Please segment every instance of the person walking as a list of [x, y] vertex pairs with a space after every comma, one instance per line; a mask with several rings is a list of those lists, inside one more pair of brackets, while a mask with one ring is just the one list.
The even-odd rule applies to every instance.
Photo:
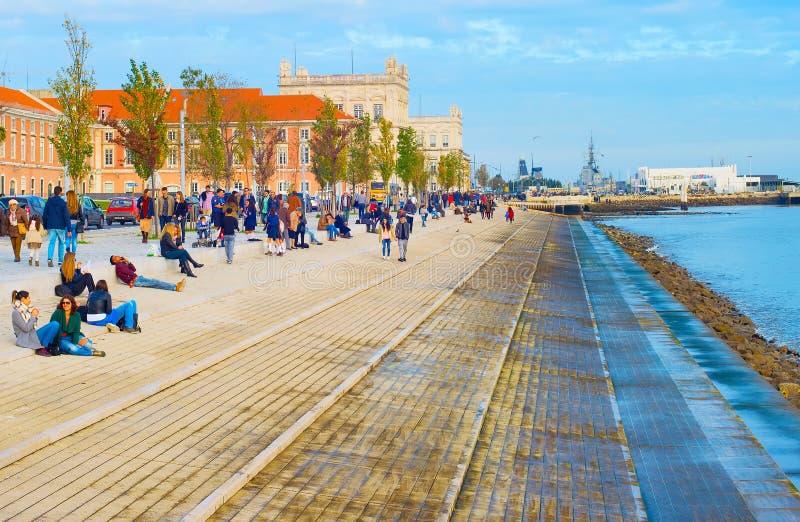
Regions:
[[411, 225], [404, 213], [401, 214], [395, 227], [395, 236], [397, 240], [399, 253], [399, 262], [406, 262], [407, 247], [411, 232]]
[[[12, 295], [12, 325], [15, 336], [15, 343], [18, 347], [33, 349], [37, 355], [45, 356], [58, 355], [58, 351], [55, 347], [54, 341], [59, 331], [59, 323], [52, 321], [37, 329], [37, 325], [40, 314], [39, 308], [32, 308], [30, 293], [25, 290], [13, 290]], [[52, 351], [47, 349], [52, 346]]]
[[212, 199], [214, 195], [210, 185], [205, 185], [205, 191], [199, 195], [200, 203], [200, 209], [203, 215], [210, 216], [212, 211]]
[[416, 197], [411, 196], [405, 204], [403, 208], [407, 221], [409, 225], [410, 231], [413, 231], [413, 227], [414, 217], [417, 212]]
[[151, 220], [155, 215], [154, 202], [150, 195], [150, 189], [144, 189], [142, 196], [137, 201], [138, 216], [142, 238], [142, 243], [147, 244], [151, 226]]
[[159, 227], [163, 230], [167, 223], [172, 221], [174, 214], [175, 201], [173, 197], [169, 195], [167, 187], [162, 187], [160, 196], [155, 202], [156, 211], [159, 221]]
[[507, 222], [512, 223], [514, 222], [514, 212], [513, 207], [509, 206], [506, 212], [506, 213], [505, 217]]
[[387, 261], [390, 257], [391, 241], [396, 240], [394, 228], [388, 220], [384, 218], [381, 222], [377, 229], [379, 241], [382, 248], [382, 258]]
[[46, 202], [42, 217], [42, 224], [50, 236], [48, 247], [48, 266], [53, 268], [53, 256], [56, 243], [58, 243], [57, 259], [60, 266], [63, 262], [66, 244], [67, 235], [71, 233], [68, 229], [70, 221], [66, 203], [61, 195], [63, 189], [57, 185], [53, 190], [53, 194]]
[[[233, 212], [233, 208], [226, 208], [226, 214], [223, 219], [222, 227], [224, 236], [224, 242], [227, 264], [232, 264], [233, 260], [235, 243], [235, 231], [239, 231], [238, 221]], [[245, 202], [249, 205], [249, 199]]]
[[70, 223], [70, 234], [67, 241], [67, 251], [75, 253], [77, 250], [77, 246], [78, 234], [84, 232], [84, 216], [76, 193], [73, 189], [66, 192], [66, 200]]
[[43, 239], [43, 235], [46, 235], [46, 232], [41, 224], [41, 216], [35, 214], [30, 220], [27, 233], [25, 239], [29, 252], [29, 265], [33, 265], [35, 260], [35, 267], [39, 267], [40, 260], [39, 255]]
[[211, 209], [211, 219], [216, 232], [215, 237], [218, 237], [222, 224], [222, 218], [224, 217], [223, 208], [225, 204], [224, 189], [218, 188], [211, 201], [212, 208]]
[[349, 222], [349, 215], [351, 208], [353, 204], [353, 200], [346, 190], [342, 195], [340, 199], [340, 207], [344, 217], [345, 222]]
[[356, 197], [356, 203], [358, 210], [359, 220], [359, 224], [364, 223], [364, 219], [366, 203], [366, 198], [365, 191], [361, 190], [359, 194]]
[[180, 239], [181, 243], [185, 243], [185, 234], [186, 222], [188, 218], [188, 205], [181, 190], [175, 194], [174, 203], [173, 219], [180, 229]]
[[60, 299], [59, 308], [55, 310], [51, 316], [50, 320], [58, 323], [59, 327], [57, 338], [60, 352], [73, 355], [105, 357], [105, 352], [93, 349], [92, 341], [81, 332], [81, 319], [77, 309], [77, 304], [74, 297], [70, 295], [66, 295]]
[[150, 288], [181, 292], [185, 286], [186, 280], [185, 278], [177, 283], [170, 283], [146, 277], [141, 275], [137, 275], [135, 266], [123, 256], [113, 255], [109, 258], [111, 265], [115, 266], [115, 274], [120, 282], [127, 285], [131, 288], [136, 287]]
[[274, 255], [272, 254], [282, 255], [280, 251], [280, 243], [282, 239], [280, 231], [280, 220], [278, 216], [276, 208], [271, 207], [266, 220], [265, 229], [267, 233], [266, 246], [266, 250], [265, 255]]
[[123, 331], [134, 334], [140, 333], [141, 329], [138, 325], [138, 317], [137, 304], [135, 300], [130, 300], [115, 308], [112, 308], [112, 301], [106, 281], [102, 279], [97, 281], [94, 291], [89, 294], [86, 306], [86, 323], [96, 326], [105, 326], [111, 332], [120, 332], [118, 321], [123, 320]]
[[427, 208], [425, 206], [421, 206], [418, 211], [421, 218], [421, 224], [422, 228], [426, 228], [426, 221], [428, 217], [429, 213]]
[[[247, 241], [259, 241], [255, 237], [255, 229], [257, 225], [257, 211], [255, 207], [255, 200], [252, 196], [248, 197], [243, 196], [242, 201], [241, 210], [243, 221], [243, 225], [245, 232]], [[247, 188], [245, 194], [247, 195]]]
[[14, 256], [14, 262], [20, 262], [20, 256], [21, 246], [26, 233], [28, 232], [29, 222], [27, 212], [20, 207], [16, 199], [11, 199], [8, 203], [8, 211], [5, 217], [5, 228], [10, 239]]

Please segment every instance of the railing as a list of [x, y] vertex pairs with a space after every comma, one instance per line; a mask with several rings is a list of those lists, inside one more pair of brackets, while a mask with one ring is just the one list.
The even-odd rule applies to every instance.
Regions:
[[359, 85], [367, 83], [391, 83], [406, 84], [407, 80], [400, 76], [372, 74], [360, 74], [356, 75], [326, 75], [281, 77], [279, 81], [279, 87], [294, 86], [321, 85], [331, 85], [338, 84]]

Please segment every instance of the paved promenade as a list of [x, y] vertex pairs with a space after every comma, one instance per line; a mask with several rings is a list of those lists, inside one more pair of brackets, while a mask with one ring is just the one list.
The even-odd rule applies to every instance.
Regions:
[[523, 212], [512, 226], [498, 219], [465, 225], [451, 216], [413, 234], [408, 263], [381, 261], [374, 234], [276, 258], [266, 258], [245, 243], [235, 265], [225, 267], [212, 258], [184, 294], [112, 287], [112, 296], [131, 291], [150, 308], [141, 335], [94, 333], [107, 358], [13, 357], [0, 364], [0, 520], [206, 520], [384, 520], [529, 520], [697, 520], [800, 519], [800, 494], [612, 258], [591, 227], [576, 220]]

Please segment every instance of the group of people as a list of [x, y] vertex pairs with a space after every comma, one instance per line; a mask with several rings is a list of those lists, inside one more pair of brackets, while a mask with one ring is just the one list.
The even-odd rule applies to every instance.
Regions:
[[49, 267], [53, 267], [53, 256], [56, 252], [59, 265], [63, 262], [65, 252], [77, 252], [77, 236], [84, 231], [85, 217], [75, 190], [68, 190], [65, 198], [61, 196], [63, 189], [58, 185], [46, 202], [42, 215], [32, 214], [20, 206], [19, 202], [13, 198], [8, 201], [8, 211], [0, 213], [0, 235], [10, 237], [15, 262], [21, 262], [21, 249], [24, 240], [28, 248], [28, 263], [32, 266], [40, 267], [40, 251], [45, 237], [49, 236], [47, 259]]

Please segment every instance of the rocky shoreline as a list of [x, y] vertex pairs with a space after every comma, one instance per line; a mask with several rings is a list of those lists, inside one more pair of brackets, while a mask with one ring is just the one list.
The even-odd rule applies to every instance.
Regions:
[[[624, 214], [657, 212], [680, 207], [680, 196], [642, 196], [631, 195], [605, 198], [598, 203], [589, 203], [585, 211], [594, 214]], [[689, 208], [697, 207], [751, 205], [772, 205], [784, 203], [778, 194], [749, 193], [747, 194], [723, 195], [693, 195], [688, 198], [687, 204]]]
[[800, 408], [800, 354], [760, 335], [753, 321], [738, 310], [730, 299], [713, 291], [705, 284], [693, 278], [686, 269], [651, 250], [654, 245], [652, 238], [629, 233], [616, 227], [597, 223], [597, 226], [630, 255], [649, 273], [677, 299], [710, 328], [750, 366], [765, 378], [795, 406]]

